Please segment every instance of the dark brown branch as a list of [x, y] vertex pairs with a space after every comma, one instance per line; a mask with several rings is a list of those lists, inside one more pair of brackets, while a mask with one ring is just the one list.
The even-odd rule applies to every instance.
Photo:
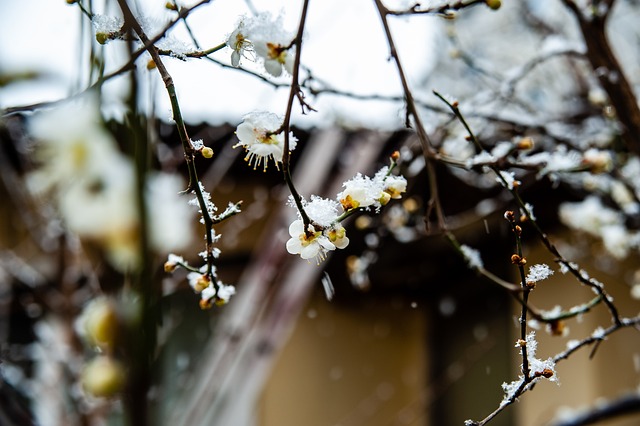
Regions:
[[611, 47], [606, 34], [606, 25], [614, 0], [603, 2], [605, 13], [601, 15], [595, 13], [590, 16], [584, 16], [579, 7], [573, 0], [563, 0], [564, 4], [572, 11], [577, 20], [587, 47], [586, 56], [597, 78], [615, 110], [618, 120], [622, 126], [622, 138], [629, 150], [637, 155], [640, 155], [640, 108], [634, 92], [626, 76]]

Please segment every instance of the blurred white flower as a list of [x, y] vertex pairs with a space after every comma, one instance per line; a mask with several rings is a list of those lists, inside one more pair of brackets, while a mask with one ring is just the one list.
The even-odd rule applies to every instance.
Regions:
[[29, 131], [32, 137], [38, 140], [38, 144], [34, 153], [34, 158], [40, 165], [39, 169], [30, 175], [28, 182], [30, 189], [35, 193], [42, 193], [47, 192], [57, 185], [63, 185], [75, 180], [80, 175], [105, 168], [112, 161], [112, 157], [118, 155], [116, 144], [112, 137], [101, 125], [97, 102], [94, 97], [87, 97], [76, 103], [67, 103], [60, 107], [33, 115], [29, 123]]
[[192, 232], [191, 225], [194, 214], [187, 201], [181, 198], [179, 193], [183, 188], [184, 183], [179, 175], [164, 173], [157, 173], [149, 176], [145, 195], [149, 219], [150, 243], [153, 250], [157, 253], [162, 255], [186, 248], [192, 239]]

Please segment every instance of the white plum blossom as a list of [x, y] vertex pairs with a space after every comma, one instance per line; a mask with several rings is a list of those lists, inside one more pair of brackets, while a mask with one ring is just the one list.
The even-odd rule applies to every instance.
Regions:
[[309, 224], [306, 231], [302, 220], [298, 219], [291, 223], [289, 227], [289, 233], [291, 238], [287, 241], [286, 245], [287, 251], [291, 254], [299, 254], [301, 258], [307, 260], [313, 258], [317, 258], [318, 262], [324, 259], [328, 251], [332, 251], [337, 248], [322, 231], [317, 231], [313, 225]]
[[274, 77], [278, 77], [283, 74], [283, 69], [292, 75], [295, 55], [295, 47], [291, 45], [295, 35], [284, 30], [283, 17], [279, 15], [275, 20], [269, 12], [263, 12], [250, 17], [241, 17], [236, 28], [227, 38], [226, 45], [232, 49], [231, 62], [234, 67], [238, 67], [241, 59], [248, 52], [255, 53], [262, 60], [265, 70]]
[[245, 56], [245, 52], [253, 52], [253, 46], [247, 35], [247, 30], [244, 18], [242, 18], [239, 22], [236, 28], [229, 36], [226, 42], [227, 46], [232, 49], [231, 62], [234, 67], [239, 67], [241, 58]]
[[253, 44], [254, 49], [257, 55], [263, 59], [265, 70], [274, 77], [278, 77], [282, 75], [283, 69], [292, 75], [295, 55], [295, 48], [291, 46], [294, 36], [290, 33], [284, 30], [283, 17], [280, 15], [274, 20], [269, 12], [264, 12], [253, 17], [246, 22], [247, 32], [247, 36]]
[[380, 204], [380, 199], [382, 196], [382, 187], [378, 182], [371, 180], [368, 176], [364, 176], [358, 173], [355, 177], [343, 183], [344, 190], [337, 195], [337, 196], [345, 211], [358, 208], [363, 208], [375, 205], [377, 208]]
[[[268, 112], [255, 112], [247, 115], [242, 123], [237, 127], [236, 134], [239, 141], [234, 147], [243, 146], [247, 152], [245, 159], [255, 169], [262, 164], [265, 171], [269, 158], [272, 158], [278, 168], [278, 163], [282, 161], [284, 146], [284, 136], [282, 133], [276, 134], [272, 133], [280, 127], [282, 122], [280, 118], [275, 114]], [[289, 149], [292, 150], [296, 148], [297, 139], [290, 132], [289, 143]]]
[[[402, 197], [402, 193], [406, 192], [407, 183], [406, 179], [402, 176], [393, 175], [389, 174], [389, 170], [388, 166], [385, 166], [376, 173], [373, 180], [381, 185], [384, 192], [388, 194], [391, 199], [399, 199]], [[387, 197], [383, 195], [383, 199]]]

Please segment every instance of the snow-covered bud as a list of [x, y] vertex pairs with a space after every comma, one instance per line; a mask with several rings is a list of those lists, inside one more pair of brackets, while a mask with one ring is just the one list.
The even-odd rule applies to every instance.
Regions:
[[120, 363], [108, 356], [98, 356], [89, 362], [85, 367], [81, 375], [81, 382], [84, 389], [90, 394], [97, 397], [111, 397], [118, 393], [123, 387], [125, 380], [125, 375], [123, 367]]
[[182, 257], [172, 253], [168, 255], [168, 258], [164, 265], [164, 271], [168, 273], [174, 272], [180, 263], [184, 264], [185, 263], [186, 263]]
[[407, 183], [406, 179], [402, 176], [398, 176], [390, 175], [385, 179], [384, 184], [385, 188], [384, 189], [385, 193], [389, 194], [390, 198], [397, 199], [401, 199], [401, 194], [406, 191]]
[[103, 45], [107, 43], [110, 39], [111, 38], [109, 33], [97, 32], [96, 35], [96, 40], [99, 44]]
[[504, 218], [510, 222], [513, 222], [515, 219], [515, 213], [512, 211], [510, 210], [506, 210], [504, 214]]
[[610, 153], [607, 151], [603, 151], [592, 148], [587, 150], [584, 154], [583, 159], [583, 164], [587, 165], [592, 173], [605, 173], [611, 171], [613, 167], [613, 160]]
[[195, 273], [197, 272], [192, 272], [187, 275], [188, 282], [192, 288], [196, 293], [200, 293], [208, 287], [209, 287], [210, 283], [209, 277], [205, 274]]
[[549, 325], [549, 330], [553, 336], [564, 336], [565, 334], [566, 327], [564, 322], [560, 320], [552, 321]]
[[546, 368], [541, 371], [536, 371], [534, 374], [535, 377], [541, 377], [550, 378], [554, 375], [554, 371], [553, 370], [549, 368]]
[[501, 0], [485, 0], [486, 5], [491, 9], [494, 10], [498, 10], [501, 6]]

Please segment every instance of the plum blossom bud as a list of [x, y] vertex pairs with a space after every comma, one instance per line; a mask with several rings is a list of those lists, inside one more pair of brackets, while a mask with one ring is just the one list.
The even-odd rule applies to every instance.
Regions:
[[589, 166], [591, 172], [596, 173], [605, 173], [611, 171], [613, 167], [613, 160], [610, 153], [607, 151], [603, 151], [592, 148], [586, 151], [583, 156], [583, 164]]
[[116, 309], [114, 303], [105, 297], [101, 297], [96, 299], [86, 306], [79, 319], [83, 327], [86, 339], [94, 346], [102, 348], [109, 348], [113, 347], [117, 336], [118, 328], [118, 319]]
[[324, 235], [328, 238], [331, 243], [335, 245], [336, 248], [341, 249], [345, 248], [349, 243], [349, 239], [346, 235], [346, 231], [344, 227], [337, 223], [332, 226], [324, 231]]
[[201, 150], [201, 154], [203, 157], [208, 159], [212, 157], [214, 153], [213, 149], [212, 149], [209, 147], [205, 147]]
[[187, 275], [187, 277], [189, 284], [196, 293], [200, 293], [204, 291], [208, 286], [209, 288], [210, 282], [209, 277], [205, 274], [194, 272], [192, 272]]
[[494, 10], [498, 10], [501, 6], [501, 0], [485, 0], [486, 5], [491, 9]]
[[168, 258], [164, 265], [164, 271], [168, 273], [175, 271], [175, 270], [179, 264], [184, 264], [186, 263], [182, 256], [178, 256], [172, 253], [168, 255]]
[[532, 138], [528, 137], [524, 137], [517, 142], [516, 147], [519, 150], [528, 150], [533, 148], [534, 146], [534, 142]]
[[110, 397], [115, 395], [122, 389], [125, 379], [125, 374], [124, 369], [120, 363], [108, 356], [98, 356], [90, 361], [85, 367], [81, 375], [81, 383], [86, 392], [97, 397]]

